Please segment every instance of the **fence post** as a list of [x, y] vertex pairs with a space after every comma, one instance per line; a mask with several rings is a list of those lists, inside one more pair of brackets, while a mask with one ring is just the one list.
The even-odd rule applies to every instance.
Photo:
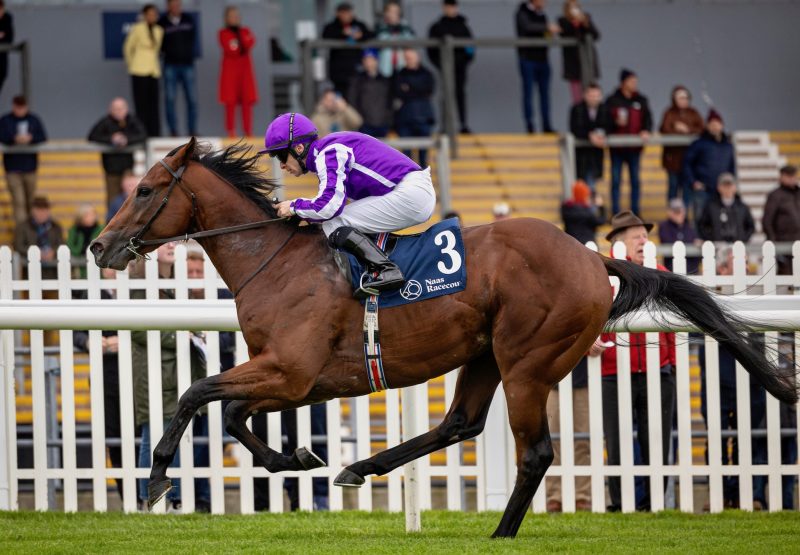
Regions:
[[581, 68], [582, 68], [581, 75], [582, 86], [585, 88], [587, 86], [594, 80], [594, 56], [593, 39], [591, 35], [587, 35], [582, 39], [578, 39], [578, 47], [577, 45]]
[[314, 86], [312, 51], [310, 40], [304, 40], [300, 42], [301, 56], [301, 71], [302, 89], [301, 93], [303, 108], [309, 116], [314, 106], [315, 95]]
[[561, 137], [559, 142], [562, 180], [562, 190], [563, 198], [567, 199], [571, 197], [571, 188], [576, 179], [575, 172], [575, 136], [570, 132], [565, 132]]
[[455, 55], [452, 35], [446, 35], [444, 38], [440, 47], [441, 51], [441, 61], [442, 91], [444, 100], [442, 117], [445, 133], [451, 138], [452, 154], [455, 158], [457, 155], [457, 146], [456, 142], [457, 126], [456, 106], [455, 83]]
[[452, 210], [451, 178], [450, 161], [450, 140], [447, 134], [441, 134], [438, 139], [437, 170], [437, 178], [439, 189], [440, 212], [443, 215]]
[[[415, 460], [404, 465], [404, 503], [406, 532], [421, 532], [419, 460]], [[417, 393], [417, 386], [402, 388], [401, 395], [403, 441], [408, 441], [418, 435], [416, 423], [416, 413], [419, 408], [419, 401]]]
[[[17, 466], [16, 437], [16, 403], [14, 382], [15, 378], [15, 360], [13, 346], [13, 331], [7, 330], [1, 330], [0, 336], [0, 445], [6, 446], [3, 454], [0, 454], [0, 510], [13, 510], [17, 508], [16, 497], [16, 481], [12, 471]], [[6, 245], [0, 248], [0, 299], [12, 299], [12, 281], [13, 275], [11, 250]]]
[[21, 74], [23, 95], [24, 95], [30, 105], [31, 99], [31, 73], [30, 52], [27, 41], [23, 41], [20, 45], [21, 63]]

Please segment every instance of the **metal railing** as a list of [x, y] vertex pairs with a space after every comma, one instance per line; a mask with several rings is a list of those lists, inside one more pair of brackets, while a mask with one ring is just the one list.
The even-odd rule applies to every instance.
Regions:
[[[468, 47], [481, 48], [556, 47], [577, 47], [582, 67], [593, 67], [594, 63], [593, 41], [590, 36], [583, 40], [568, 38], [517, 38], [511, 37], [489, 38], [456, 38], [446, 35], [442, 40], [436, 39], [410, 38], [399, 40], [371, 40], [358, 43], [351, 43], [343, 40], [321, 39], [305, 40], [300, 42], [301, 58], [302, 102], [304, 109], [310, 113], [313, 109], [319, 92], [316, 87], [313, 69], [315, 50], [332, 49], [410, 48], [438, 48], [440, 55], [441, 98], [442, 132], [450, 137], [451, 145], [451, 155], [457, 158], [457, 149], [456, 136], [458, 128], [458, 121], [455, 85], [455, 49]], [[582, 78], [585, 85], [590, 80], [589, 73], [585, 72]]]
[[[577, 139], [572, 133], [568, 132], [562, 134], [559, 139], [559, 154], [561, 162], [563, 198], [569, 198], [571, 194], [571, 188], [576, 178], [575, 172], [576, 160], [576, 148], [594, 146], [590, 141], [583, 139]], [[646, 141], [638, 135], [606, 135], [606, 148], [621, 147], [642, 147], [648, 145], [673, 146], [688, 146], [698, 137], [693, 135], [663, 134], [653, 133]]]

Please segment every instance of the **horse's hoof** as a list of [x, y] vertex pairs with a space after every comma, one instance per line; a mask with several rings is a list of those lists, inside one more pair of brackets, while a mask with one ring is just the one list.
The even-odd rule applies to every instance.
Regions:
[[172, 484], [170, 478], [166, 478], [156, 482], [150, 481], [148, 484], [148, 508], [152, 509], [154, 505], [164, 497], [172, 488]]
[[357, 488], [362, 486], [365, 482], [364, 478], [345, 468], [344, 468], [335, 479], [333, 483], [334, 485], [342, 487], [350, 487]]
[[327, 466], [323, 460], [308, 449], [304, 447], [296, 448], [294, 455], [305, 471]]

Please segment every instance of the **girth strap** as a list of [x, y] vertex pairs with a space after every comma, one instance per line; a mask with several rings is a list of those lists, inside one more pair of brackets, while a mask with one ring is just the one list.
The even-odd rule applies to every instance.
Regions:
[[[379, 291], [368, 297], [365, 304], [364, 321], [363, 326], [365, 361], [369, 384], [372, 392], [377, 392], [388, 388], [382, 361], [378, 317], [378, 301]], [[376, 243], [379, 248], [384, 249], [386, 245], [389, 234], [382, 233], [378, 235]]]

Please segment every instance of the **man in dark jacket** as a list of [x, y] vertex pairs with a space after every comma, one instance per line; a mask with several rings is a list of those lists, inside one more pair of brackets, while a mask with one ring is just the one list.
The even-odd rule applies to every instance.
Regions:
[[[764, 209], [762, 227], [769, 241], [782, 242], [800, 240], [800, 189], [798, 185], [797, 168], [791, 164], [780, 168], [780, 186], [768, 195]], [[790, 256], [778, 256], [778, 273], [782, 275], [792, 275], [792, 261]]]
[[[519, 65], [523, 88], [523, 109], [528, 133], [534, 133], [534, 123], [532, 103], [533, 85], [537, 85], [539, 97], [543, 131], [547, 133], [553, 132], [550, 119], [550, 86], [551, 68], [549, 63], [547, 47], [522, 47], [518, 49]], [[520, 4], [515, 16], [516, 30], [517, 36], [521, 38], [545, 38], [549, 32], [552, 36], [559, 33], [559, 28], [553, 24], [548, 24], [547, 16], [544, 10], [546, 0], [530, 0]]]
[[602, 91], [597, 83], [592, 83], [584, 91], [583, 101], [575, 105], [571, 108], [569, 121], [571, 133], [578, 139], [591, 141], [592, 146], [584, 146], [576, 148], [576, 177], [585, 181], [591, 189], [595, 191], [595, 182], [603, 178], [604, 149], [606, 142], [606, 131], [610, 124], [610, 118], [608, 110], [602, 100]]
[[[469, 38], [473, 36], [465, 17], [459, 13], [458, 0], [443, 0], [443, 15], [429, 28], [429, 38], [442, 39], [446, 36], [461, 38]], [[465, 90], [467, 77], [467, 68], [474, 57], [474, 48], [457, 48], [454, 53], [455, 59], [454, 75], [455, 79], [454, 86], [461, 127], [461, 133], [471, 133], [467, 123]], [[440, 50], [434, 47], [428, 49], [428, 55], [434, 66], [441, 70]]]
[[[335, 19], [324, 27], [321, 37], [325, 39], [345, 40], [350, 43], [362, 42], [373, 37], [366, 24], [354, 18], [353, 7], [349, 2], [342, 2], [337, 6]], [[350, 91], [350, 85], [352, 78], [356, 75], [361, 59], [362, 52], [358, 49], [352, 48], [348, 49], [331, 49], [329, 54], [328, 77], [333, 84], [335, 90], [352, 103], [351, 99], [347, 96]]]
[[[434, 78], [432, 73], [420, 63], [419, 53], [412, 49], [406, 49], [404, 53], [406, 66], [395, 75], [393, 87], [395, 102], [399, 106], [395, 114], [395, 128], [399, 137], [425, 137], [430, 135], [434, 120], [434, 114], [431, 99], [434, 89]], [[421, 167], [425, 168], [427, 164], [427, 149], [419, 149], [419, 163]], [[410, 151], [405, 153], [410, 156]]]
[[[28, 250], [31, 246], [39, 247], [41, 254], [41, 261], [46, 262], [55, 262], [57, 248], [64, 243], [63, 231], [59, 224], [52, 219], [49, 200], [42, 196], [38, 196], [33, 199], [29, 218], [16, 228], [14, 239], [14, 250], [27, 260]], [[55, 268], [49, 268], [48, 271], [43, 271], [43, 277], [52, 278], [56, 277]]]
[[357, 74], [352, 80], [348, 97], [352, 106], [364, 119], [360, 132], [379, 138], [385, 137], [392, 123], [392, 109], [391, 105], [392, 93], [392, 82], [378, 71], [378, 61], [376, 52], [367, 49], [362, 60], [363, 71]]
[[738, 241], [747, 242], [755, 231], [755, 226], [750, 210], [737, 194], [736, 179], [731, 173], [724, 173], [719, 176], [717, 188], [717, 194], [709, 199], [697, 224], [700, 238], [711, 241], [721, 241], [731, 243]]
[[683, 165], [683, 185], [693, 191], [693, 219], [697, 220], [702, 213], [703, 207], [709, 198], [717, 195], [717, 184], [720, 175], [726, 172], [736, 176], [736, 170], [734, 146], [724, 131], [724, 125], [721, 115], [714, 109], [710, 109], [707, 119], [706, 129], [701, 136], [690, 145], [685, 155]]
[[182, 12], [181, 0], [167, 0], [167, 12], [159, 18], [158, 25], [164, 28], [164, 35], [162, 45], [163, 60], [164, 64], [163, 72], [165, 91], [165, 104], [167, 123], [172, 136], [178, 136], [178, 130], [175, 106], [178, 84], [182, 87], [187, 108], [187, 126], [189, 135], [197, 135], [197, 112], [196, 79], [194, 61], [196, 56], [195, 47], [197, 40], [197, 27], [194, 19], [191, 15]]
[[[699, 244], [694, 226], [686, 219], [686, 208], [684, 202], [679, 198], [674, 198], [669, 200], [667, 219], [658, 224], [658, 230], [659, 240], [662, 245], [670, 245], [679, 241], [687, 245]], [[701, 259], [698, 257], [686, 257], [686, 270], [687, 274], [692, 275], [697, 274]], [[673, 256], [664, 256], [664, 266], [670, 271], [674, 271], [673, 266]]]
[[[7, 185], [12, 198], [13, 208], [13, 216], [17, 226], [26, 222], [30, 213], [36, 188], [36, 174], [38, 166], [38, 153], [5, 153], [3, 157]], [[0, 118], [0, 143], [9, 146], [25, 146], [38, 144], [46, 141], [46, 132], [40, 119], [29, 111], [27, 101], [24, 96], [15, 96], [12, 101], [12, 111]]]
[[[620, 75], [620, 86], [606, 103], [612, 123], [609, 134], [618, 135], [639, 136], [645, 143], [649, 138], [652, 128], [652, 117], [647, 98], [639, 92], [637, 75], [629, 69], [622, 69]], [[610, 149], [612, 180], [611, 194], [612, 198], [612, 211], [617, 214], [620, 209], [621, 177], [623, 164], [628, 166], [631, 193], [630, 200], [630, 208], [636, 215], [640, 214], [640, 163], [642, 147], [616, 147]]]
[[[98, 121], [91, 130], [88, 136], [88, 140], [109, 145], [119, 149], [124, 149], [131, 145], [143, 143], [147, 136], [143, 123], [134, 116], [130, 115], [128, 105], [125, 99], [119, 97], [112, 100], [109, 106], [108, 114]], [[110, 204], [121, 192], [121, 185], [123, 173], [133, 169], [134, 161], [132, 152], [103, 152], [102, 157], [102, 162], [105, 174], [106, 188], [106, 203]]]

